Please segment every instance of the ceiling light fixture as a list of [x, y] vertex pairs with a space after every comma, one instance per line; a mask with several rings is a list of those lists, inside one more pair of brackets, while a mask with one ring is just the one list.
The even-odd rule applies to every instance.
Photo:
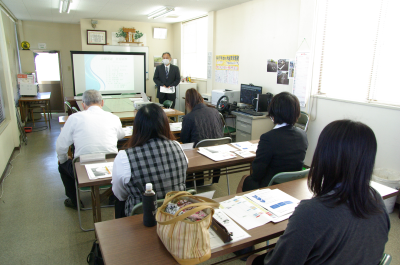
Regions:
[[70, 11], [72, 0], [60, 0], [59, 7], [59, 12], [62, 13], [70, 13]]
[[176, 10], [175, 9], [174, 7], [163, 7], [163, 8], [153, 12], [149, 14], [148, 15], [148, 19], [155, 19], [166, 16], [169, 13]]

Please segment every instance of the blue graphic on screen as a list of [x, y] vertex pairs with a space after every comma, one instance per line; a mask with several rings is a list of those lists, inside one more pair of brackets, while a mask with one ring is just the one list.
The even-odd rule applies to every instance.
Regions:
[[91, 67], [91, 63], [92, 61], [96, 56], [96, 55], [89, 54], [85, 54], [84, 58], [85, 62], [85, 76], [86, 88], [88, 89], [101, 90], [101, 88], [105, 89], [105, 84], [103, 80], [95, 73]]

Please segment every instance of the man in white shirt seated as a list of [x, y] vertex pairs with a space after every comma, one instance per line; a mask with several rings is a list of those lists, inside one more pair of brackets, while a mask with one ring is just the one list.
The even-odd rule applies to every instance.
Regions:
[[58, 156], [59, 170], [65, 189], [66, 196], [69, 198], [64, 201], [64, 206], [76, 209], [77, 203], [74, 174], [73, 176], [72, 159], [67, 154], [70, 145], [74, 144], [75, 148], [75, 158], [85, 154], [102, 153], [118, 153], [117, 142], [125, 136], [120, 119], [114, 114], [102, 110], [104, 102], [100, 93], [95, 90], [86, 90], [83, 94], [82, 98], [84, 111], [70, 115], [59, 136], [56, 143], [56, 151]]

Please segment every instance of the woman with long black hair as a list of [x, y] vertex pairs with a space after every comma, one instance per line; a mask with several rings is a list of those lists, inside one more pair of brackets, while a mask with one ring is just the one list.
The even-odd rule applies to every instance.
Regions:
[[377, 142], [373, 131], [365, 124], [348, 120], [338, 120], [327, 125], [321, 132], [311, 165], [308, 181], [309, 188], [314, 194], [313, 199], [301, 201], [290, 218], [286, 231], [279, 239], [274, 250], [262, 256], [251, 256], [248, 260], [248, 264], [288, 264], [292, 265], [301, 264], [378, 264], [383, 254], [390, 227], [390, 222], [381, 197], [369, 184], [372, 176], [377, 148]]
[[116, 218], [129, 216], [133, 207], [142, 201], [142, 195], [136, 184], [140, 183], [144, 188], [146, 183], [153, 183], [153, 189], [157, 195], [157, 198], [164, 198], [169, 191], [185, 191], [186, 172], [188, 164], [187, 158], [178, 142], [174, 141], [174, 137], [170, 130], [170, 128], [166, 114], [160, 107], [155, 104], [149, 104], [140, 108], [136, 115], [133, 126], [133, 134], [126, 145], [126, 149], [119, 152], [115, 159], [112, 174], [112, 190], [119, 201], [116, 202]]

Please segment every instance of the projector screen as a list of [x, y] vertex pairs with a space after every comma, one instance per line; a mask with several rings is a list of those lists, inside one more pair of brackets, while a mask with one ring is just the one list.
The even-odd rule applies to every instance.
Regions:
[[71, 51], [72, 69], [73, 75], [74, 95], [82, 93], [86, 90], [93, 89], [97, 90], [104, 94], [137, 93], [146, 92], [146, 76], [145, 53], [127, 52], [100, 52], [78, 51]]

